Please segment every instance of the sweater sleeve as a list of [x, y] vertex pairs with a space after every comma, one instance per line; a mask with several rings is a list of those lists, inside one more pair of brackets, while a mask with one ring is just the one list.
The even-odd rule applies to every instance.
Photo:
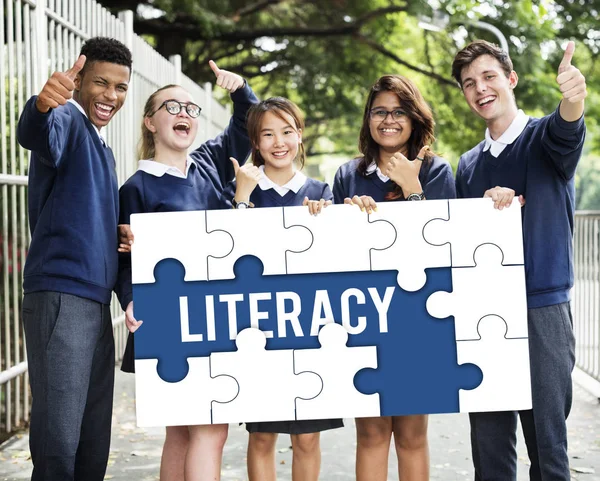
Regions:
[[335, 204], [343, 204], [346, 197], [348, 197], [347, 188], [344, 184], [345, 179], [344, 178], [343, 170], [344, 164], [338, 168], [338, 169], [335, 175], [333, 185], [333, 198]]
[[430, 200], [443, 199], [452, 199], [456, 198], [456, 188], [451, 168], [448, 162], [438, 157], [432, 158], [432, 163], [428, 173], [426, 184], [423, 187], [425, 198]]
[[35, 104], [38, 96], [33, 96], [27, 102], [19, 119], [17, 130], [17, 139], [21, 146], [38, 154], [41, 161], [51, 167], [57, 168], [65, 151], [69, 146], [69, 135], [72, 119], [71, 113], [68, 106], [61, 106], [46, 113], [40, 113]]
[[[127, 182], [121, 188], [119, 192], [120, 200], [120, 207], [119, 224], [130, 224], [130, 215], [137, 213], [141, 213], [146, 211], [144, 204], [143, 195], [141, 184]], [[119, 253], [119, 264], [117, 280], [114, 290], [117, 295], [120, 305], [124, 311], [128, 304], [133, 300], [131, 254], [129, 253]]]
[[554, 112], [547, 117], [547, 121], [543, 128], [541, 140], [543, 149], [547, 153], [547, 157], [552, 163], [559, 174], [566, 181], [571, 179], [575, 174], [576, 168], [582, 153], [586, 130], [586, 128], [583, 115], [579, 120], [572, 122], [565, 121], [560, 115], [558, 107]]
[[466, 191], [465, 185], [463, 177], [464, 165], [463, 157], [461, 156], [458, 164], [455, 182], [455, 189], [457, 198], [464, 198], [468, 197]]
[[231, 94], [231, 98], [234, 104], [233, 114], [229, 124], [222, 133], [215, 138], [204, 143], [190, 155], [200, 162], [208, 164], [217, 170], [221, 185], [224, 186], [235, 177], [232, 163], [229, 158], [233, 157], [237, 159], [240, 165], [244, 163], [249, 155], [251, 146], [247, 131], [246, 120], [248, 111], [252, 105], [258, 103], [258, 99], [247, 83], [244, 87]]
[[329, 200], [334, 201], [334, 196], [328, 184], [326, 182], [323, 187], [323, 192], [322, 190], [321, 198], [327, 201]]

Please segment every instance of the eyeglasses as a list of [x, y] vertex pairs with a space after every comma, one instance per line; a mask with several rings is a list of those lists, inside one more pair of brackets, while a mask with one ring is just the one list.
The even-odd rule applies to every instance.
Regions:
[[400, 109], [397, 109], [390, 111], [380, 108], [372, 109], [369, 113], [371, 120], [381, 121], [385, 121], [387, 117], [391, 114], [393, 120], [399, 122], [406, 122], [409, 118], [408, 114], [404, 111]]
[[190, 102], [186, 103], [182, 103], [176, 100], [172, 99], [168, 99], [163, 102], [156, 110], [149, 115], [151, 117], [157, 112], [164, 106], [168, 113], [172, 115], [176, 115], [180, 113], [181, 109], [185, 107], [187, 114], [192, 118], [196, 118], [200, 115], [201, 107], [195, 104]]

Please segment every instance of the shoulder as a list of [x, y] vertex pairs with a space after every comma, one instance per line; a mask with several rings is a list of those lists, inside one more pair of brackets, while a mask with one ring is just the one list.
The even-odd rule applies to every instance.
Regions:
[[452, 170], [450, 163], [444, 158], [438, 156], [434, 156], [430, 161], [430, 165], [429, 168], [432, 173], [436, 172], [449, 171], [451, 172]]
[[362, 158], [355, 158], [348, 161], [341, 165], [337, 170], [336, 177], [340, 176], [341, 177], [352, 177], [357, 175], [358, 171], [358, 166]]
[[143, 186], [143, 177], [149, 175], [144, 172], [140, 170], [138, 170], [131, 176], [127, 180], [120, 188], [119, 190], [122, 195], [128, 193], [132, 193], [141, 190]]
[[479, 156], [482, 151], [485, 144], [485, 140], [483, 140], [474, 147], [468, 151], [462, 154], [459, 160], [458, 170], [463, 170], [471, 168], [476, 162]]

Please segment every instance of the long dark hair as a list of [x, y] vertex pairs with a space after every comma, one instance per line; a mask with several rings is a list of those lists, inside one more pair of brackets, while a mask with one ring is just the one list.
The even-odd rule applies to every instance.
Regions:
[[[431, 109], [414, 83], [406, 77], [398, 75], [385, 75], [378, 79], [371, 88], [364, 107], [363, 121], [359, 137], [359, 151], [362, 155], [357, 169], [360, 175], [366, 175], [367, 168], [374, 162], [378, 163], [380, 146], [375, 141], [371, 135], [370, 128], [370, 112], [375, 98], [378, 93], [387, 91], [395, 93], [398, 97], [401, 106], [411, 119], [413, 129], [408, 142], [407, 159], [415, 159], [422, 147], [426, 145], [430, 146], [435, 141], [434, 130], [435, 124]], [[389, 195], [388, 200], [393, 200], [403, 197], [401, 188], [397, 186], [395, 190]], [[428, 167], [427, 165], [435, 155], [431, 149], [425, 155], [425, 160], [422, 171]]]

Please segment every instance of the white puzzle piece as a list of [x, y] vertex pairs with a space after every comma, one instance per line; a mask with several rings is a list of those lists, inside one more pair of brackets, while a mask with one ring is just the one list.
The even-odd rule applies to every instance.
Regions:
[[481, 384], [473, 390], [459, 390], [460, 412], [483, 412], [531, 409], [531, 387], [529, 357], [528, 339], [505, 339], [507, 327], [503, 319], [497, 316], [491, 315], [481, 319], [478, 326], [478, 331], [481, 336], [479, 340], [457, 341], [457, 360], [459, 364], [472, 363], [478, 366], [483, 372], [483, 379]]
[[391, 202], [378, 204], [376, 212], [369, 215], [369, 221], [378, 224], [389, 223], [395, 230], [395, 241], [387, 247], [380, 250], [372, 249], [371, 254], [372, 270], [398, 270], [398, 286], [407, 291], [417, 291], [425, 285], [426, 281], [425, 268], [446, 267], [451, 266], [450, 245], [444, 245], [436, 246], [429, 243], [423, 238], [423, 231], [427, 223], [436, 219], [448, 219], [448, 200], [429, 200], [422, 202]]
[[310, 398], [318, 395], [322, 388], [321, 380], [318, 375], [312, 373], [294, 374], [294, 350], [265, 350], [266, 338], [263, 332], [254, 328], [248, 328], [238, 333], [236, 340], [237, 352], [211, 353], [211, 372], [213, 376], [224, 375], [233, 376], [239, 385], [239, 394], [230, 402], [213, 404], [213, 423], [274, 421], [295, 420], [295, 401], [296, 397]]
[[301, 420], [328, 418], [359, 417], [380, 417], [379, 393], [367, 395], [357, 391], [354, 385], [354, 377], [359, 370], [366, 368], [377, 368], [377, 346], [347, 347], [348, 333], [344, 327], [338, 324], [330, 323], [322, 327], [318, 335], [321, 349], [307, 349], [294, 351], [294, 368], [296, 373], [310, 372], [317, 373], [322, 380], [323, 387], [319, 395], [310, 400], [296, 399], [296, 419]]
[[211, 403], [215, 400], [226, 402], [234, 398], [239, 390], [235, 379], [225, 375], [212, 378], [210, 374], [209, 357], [188, 358], [189, 372], [183, 380], [173, 383], [162, 380], [157, 372], [158, 359], [135, 360], [136, 403], [137, 423], [140, 427], [206, 424], [211, 424]]
[[428, 224], [424, 231], [424, 238], [433, 245], [443, 245], [450, 242], [451, 250], [452, 267], [463, 267], [474, 266], [474, 253], [478, 246], [488, 243], [497, 244], [504, 254], [502, 265], [515, 265], [524, 264], [522, 235], [514, 235], [521, 232], [521, 210], [519, 201], [516, 197], [510, 207], [502, 210], [494, 209], [493, 202], [489, 197], [479, 199], [457, 199], [449, 200], [450, 217], [448, 221], [436, 220]]
[[376, 224], [370, 223], [367, 214], [354, 205], [334, 205], [326, 207], [316, 216], [310, 214], [307, 207], [301, 206], [284, 208], [285, 227], [301, 226], [306, 227], [311, 235], [311, 245], [301, 252], [287, 252], [287, 274], [293, 274], [339, 272], [369, 271], [371, 267], [369, 251], [373, 248], [384, 248], [393, 242], [395, 233], [390, 226], [382, 223]]
[[222, 233], [208, 234], [206, 228], [205, 211], [188, 211], [184, 212], [147, 213], [131, 215], [130, 226], [135, 238], [131, 250], [132, 272], [132, 284], [155, 283], [154, 270], [157, 263], [163, 259], [172, 258], [179, 260], [185, 267], [185, 281], [194, 281], [207, 280], [207, 259], [209, 254], [224, 255], [233, 246], [230, 237]]
[[233, 266], [238, 259], [245, 255], [254, 255], [262, 261], [264, 268], [264, 275], [279, 275], [286, 274], [286, 251], [302, 251], [309, 248], [311, 241], [311, 236], [309, 230], [299, 227], [285, 228], [283, 218], [283, 208], [275, 207], [237, 210], [239, 209], [211, 211], [206, 211], [208, 232], [222, 231], [230, 238], [229, 245], [233, 245], [230, 251], [221, 256], [211, 256], [208, 261], [208, 270], [209, 280], [234, 279]]
[[524, 265], [502, 266], [502, 252], [496, 245], [486, 244], [477, 248], [474, 255], [476, 262], [476, 267], [452, 268], [452, 293], [441, 291], [431, 294], [427, 300], [426, 307], [431, 316], [442, 319], [453, 315], [455, 319], [456, 340], [478, 339], [477, 326], [482, 317], [492, 314], [502, 317], [508, 326], [508, 338], [528, 338], [526, 289]]

